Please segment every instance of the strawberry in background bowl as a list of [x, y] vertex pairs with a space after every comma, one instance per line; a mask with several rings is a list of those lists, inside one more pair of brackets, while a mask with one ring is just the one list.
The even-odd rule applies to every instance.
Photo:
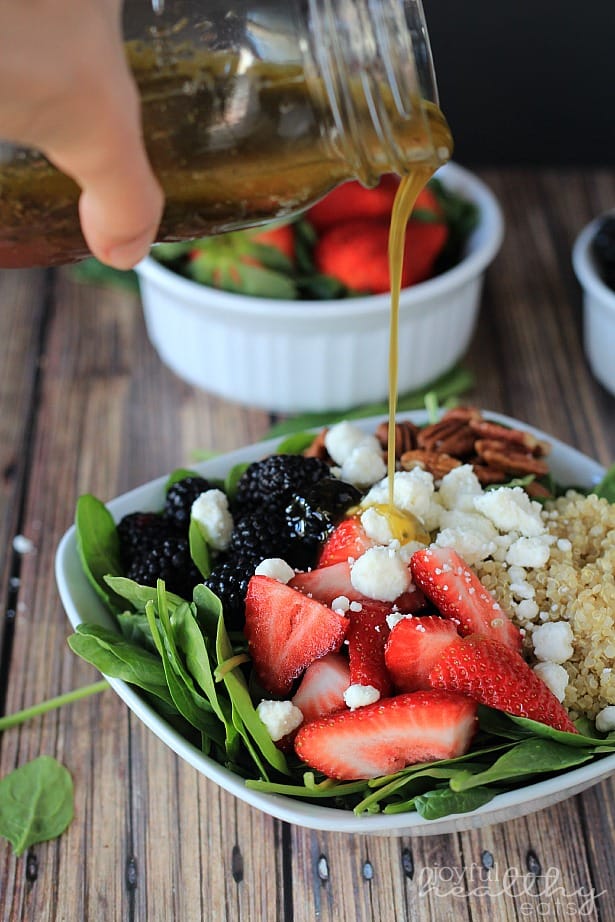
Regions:
[[[390, 302], [387, 245], [391, 207], [399, 179], [387, 175], [374, 190], [366, 190], [357, 183], [345, 183], [294, 221], [181, 244], [161, 244], [137, 267], [148, 334], [161, 359], [185, 381], [228, 399], [275, 412], [341, 410], [387, 397]], [[465, 353], [476, 324], [485, 269], [499, 250], [503, 235], [502, 213], [494, 196], [479, 178], [455, 164], [446, 164], [420, 198], [407, 228], [399, 333], [399, 389], [401, 393], [424, 386], [452, 367]]]

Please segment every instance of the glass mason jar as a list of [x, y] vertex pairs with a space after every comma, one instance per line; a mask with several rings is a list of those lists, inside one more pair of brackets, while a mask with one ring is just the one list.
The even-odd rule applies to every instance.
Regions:
[[[157, 240], [182, 240], [219, 233], [298, 213], [344, 180], [356, 179], [371, 187], [384, 172], [408, 173], [416, 163], [438, 165], [450, 157], [451, 141], [446, 122], [438, 107], [435, 77], [421, 0], [151, 0], [124, 0], [124, 32], [127, 55], [141, 94], [144, 137], [150, 160], [165, 192], [166, 205]], [[0, 266], [49, 265], [74, 261], [88, 254], [77, 219], [78, 187], [37, 152], [0, 141]]]

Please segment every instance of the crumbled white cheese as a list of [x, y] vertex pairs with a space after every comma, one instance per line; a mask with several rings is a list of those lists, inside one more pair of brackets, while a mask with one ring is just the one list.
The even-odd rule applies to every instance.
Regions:
[[361, 524], [367, 535], [378, 544], [382, 545], [386, 545], [390, 544], [394, 537], [391, 531], [387, 517], [379, 512], [375, 507], [369, 507], [361, 514]]
[[13, 548], [18, 554], [23, 555], [31, 553], [34, 549], [35, 545], [30, 539], [25, 536], [20, 534], [15, 536], [13, 539]]
[[565, 553], [570, 552], [572, 548], [572, 544], [570, 540], [566, 538], [559, 538], [557, 541], [557, 546], [559, 550]]
[[493, 555], [497, 547], [498, 534], [492, 523], [485, 517], [475, 512], [465, 512], [458, 510], [443, 510], [441, 517], [441, 529], [436, 538], [435, 542], [438, 546], [454, 548], [461, 557], [470, 565], [477, 563]]
[[550, 545], [552, 542], [551, 536], [545, 535], [530, 537], [520, 537], [511, 544], [507, 552], [506, 558], [506, 562], [516, 566], [538, 568], [545, 566], [549, 559], [550, 555]]
[[325, 435], [325, 446], [330, 456], [336, 464], [342, 466], [357, 447], [362, 446], [370, 449], [372, 453], [382, 454], [381, 446], [375, 436], [366, 433], [353, 423], [344, 421], [330, 427]]
[[596, 716], [595, 725], [596, 723], [596, 729], [600, 732], [607, 733], [615, 730], [615, 706], [611, 705], [603, 708]]
[[389, 628], [391, 630], [403, 619], [415, 617], [411, 614], [406, 614], [398, 611], [394, 611], [386, 616], [386, 621]]
[[217, 550], [224, 550], [228, 547], [233, 527], [233, 519], [228, 506], [228, 499], [224, 492], [218, 489], [210, 489], [200, 495], [193, 503], [191, 509], [191, 517], [198, 523], [205, 539], [210, 546]]
[[350, 609], [350, 601], [347, 596], [341, 595], [332, 600], [331, 607], [334, 611], [342, 614], [346, 612]]
[[386, 472], [386, 465], [383, 459], [380, 446], [376, 452], [370, 444], [359, 444], [346, 458], [341, 466], [339, 475], [342, 480], [359, 487], [368, 487], [380, 480]]
[[518, 618], [522, 621], [531, 621], [535, 619], [539, 613], [539, 609], [537, 603], [532, 599], [523, 599], [517, 603], [513, 603]]
[[266, 728], [272, 740], [276, 742], [297, 728], [303, 721], [303, 715], [300, 709], [288, 700], [279, 701], [273, 700], [261, 700], [256, 709], [258, 716]]
[[573, 634], [570, 624], [564, 620], [556, 622], [546, 622], [535, 629], [532, 635], [534, 650], [537, 659], [560, 664], [570, 659], [573, 653]]
[[282, 583], [286, 584], [296, 575], [294, 570], [287, 562], [280, 558], [265, 558], [255, 569], [255, 575], [262, 575], [270, 577], [277, 580]]
[[465, 464], [453, 469], [442, 478], [439, 491], [440, 501], [447, 510], [457, 510], [468, 512], [474, 512], [474, 497], [481, 495], [483, 490], [471, 464]]
[[372, 599], [376, 599], [384, 601], [393, 601], [409, 588], [411, 580], [410, 573], [406, 565], [395, 550], [385, 547], [377, 546], [367, 550], [363, 555], [356, 560], [351, 569], [351, 582], [353, 586], [360, 594]]
[[405, 564], [408, 564], [414, 553], [418, 550], [424, 549], [425, 545], [421, 542], [417, 541], [411, 541], [406, 544], [400, 546], [398, 550], [398, 554]]
[[557, 699], [561, 702], [564, 700], [566, 690], [569, 680], [568, 674], [564, 667], [551, 661], [547, 661], [536, 664], [532, 669], [547, 686]]
[[[393, 492], [393, 502], [395, 507], [403, 511], [409, 512], [416, 516], [426, 529], [430, 531], [437, 527], [439, 523], [441, 508], [434, 495], [434, 482], [433, 477], [429, 472], [417, 467], [409, 471], [403, 471], [394, 473]], [[361, 505], [365, 508], [371, 505], [389, 503], [389, 491], [388, 476], [372, 487], [362, 501]]]
[[343, 695], [347, 707], [352, 710], [374, 703], [380, 699], [380, 691], [371, 685], [351, 684], [345, 691]]
[[531, 537], [543, 534], [546, 530], [541, 514], [541, 507], [539, 503], [531, 500], [526, 492], [520, 487], [503, 487], [498, 489], [484, 492], [481, 496], [474, 497], [474, 508], [490, 519], [501, 532], [518, 531], [522, 536]]
[[514, 582], [510, 581], [509, 588], [511, 593], [516, 600], [530, 600], [535, 597], [536, 591], [534, 587], [528, 582], [523, 580], [521, 580]]

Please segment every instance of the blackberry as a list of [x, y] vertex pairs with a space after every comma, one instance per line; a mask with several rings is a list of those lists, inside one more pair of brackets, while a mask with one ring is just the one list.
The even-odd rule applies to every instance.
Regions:
[[186, 531], [189, 525], [192, 504], [202, 493], [210, 490], [213, 486], [205, 479], [197, 475], [187, 477], [175, 483], [168, 489], [163, 514], [164, 518], [172, 522], [176, 527]]
[[134, 557], [126, 573], [128, 577], [143, 585], [155, 587], [158, 579], [164, 580], [166, 589], [190, 601], [192, 597], [194, 586], [204, 581], [191, 559], [188, 539], [174, 535], [166, 537], [160, 542]]
[[218, 596], [223, 606], [226, 626], [232, 629], [242, 629], [245, 618], [245, 598], [249, 581], [261, 559], [249, 553], [231, 555], [218, 562], [211, 572], [204, 584]]
[[593, 253], [598, 263], [601, 276], [606, 285], [615, 291], [615, 215], [605, 218], [601, 223], [592, 241], [592, 247]]
[[330, 474], [329, 466], [321, 459], [291, 454], [277, 454], [252, 463], [240, 478], [237, 485], [236, 502], [240, 509], [252, 509], [273, 504], [280, 506], [284, 505], [295, 495], [301, 495], [312, 485]]
[[174, 528], [157, 513], [149, 512], [136, 512], [123, 517], [117, 526], [120, 548], [120, 558], [124, 567], [127, 568], [136, 556], [142, 556], [144, 552], [174, 534]]
[[262, 559], [269, 557], [282, 556], [290, 541], [289, 527], [284, 512], [274, 508], [262, 510], [259, 514], [253, 513], [246, 513], [235, 521], [230, 541], [229, 551], [240, 554], [251, 554]]
[[315, 484], [302, 496], [295, 497], [285, 510], [291, 537], [296, 541], [306, 542], [317, 546], [323, 543], [350, 507], [357, 505], [361, 501], [362, 494], [357, 488], [350, 484], [332, 477], [326, 477]]

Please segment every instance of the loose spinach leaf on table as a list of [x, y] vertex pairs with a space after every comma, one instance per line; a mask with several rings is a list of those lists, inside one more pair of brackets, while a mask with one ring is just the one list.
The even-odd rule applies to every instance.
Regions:
[[71, 776], [67, 769], [50, 756], [43, 755], [16, 769], [0, 780], [0, 834], [10, 841], [16, 855], [21, 855], [29, 846], [56, 838], [64, 832], [73, 818], [73, 785]]

